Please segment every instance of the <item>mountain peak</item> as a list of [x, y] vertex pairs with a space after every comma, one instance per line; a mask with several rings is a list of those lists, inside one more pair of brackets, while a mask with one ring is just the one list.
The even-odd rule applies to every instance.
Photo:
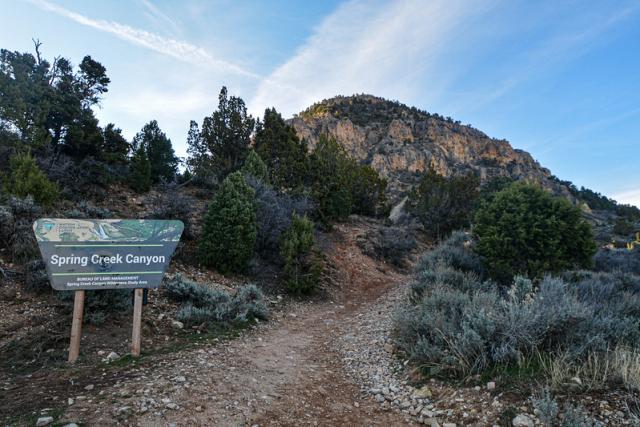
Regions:
[[501, 176], [538, 183], [559, 193], [568, 194], [567, 190], [552, 179], [550, 171], [542, 166], [526, 151], [515, 149], [505, 140], [491, 138], [479, 130], [448, 117], [442, 116], [369, 94], [360, 94], [349, 96], [337, 96], [314, 104], [290, 120], [300, 137], [305, 139], [312, 150], [322, 133], [336, 139], [350, 155], [362, 163], [370, 165], [389, 181], [389, 188], [391, 199], [398, 199], [408, 192], [419, 180], [422, 174], [430, 168], [445, 176], [468, 173], [475, 173], [484, 181]]

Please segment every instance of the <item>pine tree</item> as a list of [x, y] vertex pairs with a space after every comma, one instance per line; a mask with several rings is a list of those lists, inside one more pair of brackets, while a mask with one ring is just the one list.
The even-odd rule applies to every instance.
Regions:
[[64, 135], [64, 143], [61, 147], [63, 152], [73, 158], [80, 161], [89, 156], [98, 159], [102, 157], [102, 152], [104, 140], [102, 131], [98, 124], [98, 120], [93, 114], [92, 110], [84, 110], [80, 115], [78, 120], [74, 120], [67, 128]]
[[132, 189], [137, 192], [140, 193], [146, 192], [150, 190], [152, 182], [151, 173], [151, 165], [147, 156], [144, 146], [140, 146], [134, 153], [131, 159], [130, 165], [129, 184]]
[[187, 138], [187, 151], [188, 157], [186, 162], [193, 176], [201, 183], [213, 183], [217, 177], [215, 171], [213, 160], [210, 154], [209, 149], [200, 132], [198, 125], [195, 121], [191, 120]]
[[201, 146], [206, 149], [200, 150], [205, 165], [213, 165], [216, 174], [220, 180], [241, 167], [249, 151], [250, 139], [255, 123], [254, 119], [248, 115], [244, 101], [240, 97], [228, 96], [226, 87], [222, 87], [219, 97], [218, 110], [213, 112], [211, 117], [206, 117], [203, 121], [200, 137], [202, 139]]
[[368, 216], [376, 216], [387, 213], [388, 207], [385, 193], [387, 182], [385, 179], [380, 177], [378, 173], [374, 169], [367, 165], [355, 165], [352, 176], [351, 183], [353, 206], [353, 213]]
[[109, 123], [102, 131], [103, 136], [102, 159], [109, 163], [120, 163], [122, 164], [127, 162], [127, 156], [131, 147], [129, 143], [122, 135], [121, 129], [115, 127], [114, 123]]
[[202, 263], [207, 266], [212, 267], [224, 274], [231, 273], [240, 273], [245, 270], [252, 255], [257, 233], [256, 220], [256, 208], [254, 202], [254, 190], [246, 183], [242, 173], [238, 171], [231, 174], [223, 181], [221, 187], [211, 203], [205, 217], [203, 235], [199, 247], [199, 252]]
[[310, 176], [312, 183], [311, 194], [316, 203], [321, 219], [326, 225], [335, 220], [344, 220], [352, 213], [353, 199], [351, 183], [352, 172], [355, 164], [353, 160], [349, 158], [343, 147], [338, 144], [334, 139], [322, 134], [317, 145], [309, 160], [310, 170]]
[[307, 160], [307, 144], [299, 139], [294, 128], [286, 124], [281, 115], [274, 109], [265, 109], [263, 122], [258, 123], [255, 139], [256, 151], [268, 166], [271, 180], [275, 186], [285, 189], [294, 189], [302, 186], [306, 177], [308, 165]]
[[135, 135], [133, 142], [133, 149], [137, 150], [141, 147], [143, 147], [151, 167], [151, 179], [153, 183], [158, 183], [162, 180], [170, 182], [174, 180], [176, 176], [179, 160], [175, 155], [170, 139], [160, 129], [156, 120], [152, 120], [142, 128], [140, 132]]

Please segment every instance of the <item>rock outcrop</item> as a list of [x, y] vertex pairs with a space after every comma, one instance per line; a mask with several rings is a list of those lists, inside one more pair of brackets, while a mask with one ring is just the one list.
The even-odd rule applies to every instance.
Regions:
[[430, 167], [445, 176], [473, 172], [478, 174], [482, 181], [501, 176], [538, 183], [555, 192], [569, 196], [567, 189], [552, 179], [550, 171], [542, 166], [527, 152], [513, 148], [506, 140], [497, 140], [470, 126], [466, 126], [450, 119], [370, 95], [358, 95], [347, 97], [340, 96], [315, 104], [288, 121], [306, 141], [312, 151], [322, 133], [334, 138], [345, 147], [348, 153], [362, 163], [370, 165], [389, 181], [389, 196], [396, 201], [400, 200]]

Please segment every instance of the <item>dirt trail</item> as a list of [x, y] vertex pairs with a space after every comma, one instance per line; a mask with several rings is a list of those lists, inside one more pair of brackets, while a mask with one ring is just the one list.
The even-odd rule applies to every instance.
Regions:
[[406, 282], [406, 277], [392, 270], [379, 270], [380, 264], [361, 254], [354, 240], [364, 225], [338, 225], [331, 235], [328, 254], [341, 287], [332, 290], [331, 296], [322, 302], [296, 304], [274, 319], [251, 332], [228, 342], [198, 347], [194, 349], [157, 357], [132, 370], [130, 378], [103, 389], [97, 397], [80, 400], [69, 408], [63, 419], [82, 421], [90, 425], [109, 425], [119, 419], [123, 424], [148, 426], [169, 425], [258, 425], [262, 426], [325, 425], [410, 425], [401, 414], [383, 411], [375, 401], [348, 379], [335, 344], [340, 326], [364, 310], [393, 286]]

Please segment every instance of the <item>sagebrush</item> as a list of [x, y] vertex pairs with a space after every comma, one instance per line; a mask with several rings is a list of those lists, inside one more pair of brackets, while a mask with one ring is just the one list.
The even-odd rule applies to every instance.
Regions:
[[620, 346], [635, 348], [640, 347], [640, 276], [624, 273], [598, 273], [587, 271], [566, 272], [562, 277], [547, 276], [535, 282], [523, 277], [516, 277], [508, 287], [501, 286], [483, 277], [480, 261], [463, 235], [457, 234], [440, 248], [425, 258], [420, 265], [406, 301], [397, 312], [395, 327], [398, 346], [409, 355], [414, 362], [433, 374], [461, 377], [501, 366], [520, 366], [528, 360], [545, 355], [552, 357], [563, 353], [574, 363], [582, 363], [593, 353], [601, 353]]
[[240, 287], [233, 296], [226, 292], [209, 287], [205, 285], [200, 285], [194, 282], [183, 278], [179, 273], [165, 282], [164, 291], [167, 297], [182, 304], [177, 313], [178, 320], [190, 324], [199, 324], [205, 322], [214, 322], [225, 323], [244, 322], [254, 319], [266, 320], [268, 316], [268, 310], [263, 294], [257, 286], [251, 284]]

